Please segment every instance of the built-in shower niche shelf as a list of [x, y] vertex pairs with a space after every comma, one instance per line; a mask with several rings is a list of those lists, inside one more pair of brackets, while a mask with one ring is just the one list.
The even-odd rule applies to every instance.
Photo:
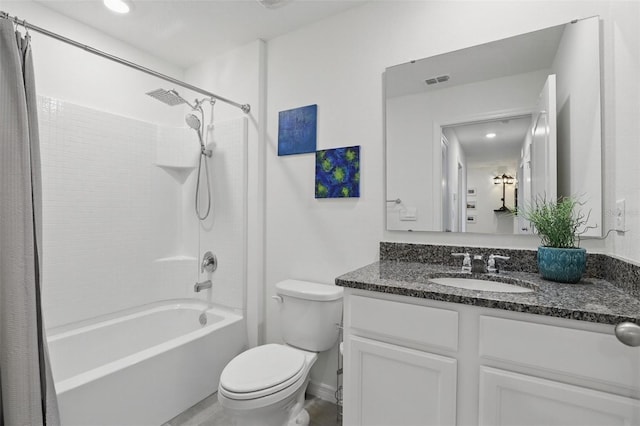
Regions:
[[169, 171], [184, 172], [189, 173], [196, 168], [195, 166], [179, 165], [174, 165], [160, 164], [156, 163], [155, 166], [165, 169]]
[[163, 170], [181, 184], [183, 184], [191, 173], [196, 168], [193, 166], [176, 165], [172, 165], [160, 164], [157, 163], [154, 165]]
[[182, 128], [158, 127], [157, 132], [157, 137], [155, 149], [155, 159], [154, 164], [158, 167], [164, 170], [178, 181], [183, 183], [192, 171], [196, 168], [198, 157], [197, 141], [194, 140], [194, 134], [190, 129]]

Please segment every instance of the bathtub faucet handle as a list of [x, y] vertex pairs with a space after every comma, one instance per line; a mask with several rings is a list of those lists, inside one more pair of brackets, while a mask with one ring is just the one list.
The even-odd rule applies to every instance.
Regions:
[[213, 272], [217, 269], [218, 261], [217, 263], [217, 258], [211, 251], [207, 251], [203, 257], [203, 260], [201, 266], [201, 273], [204, 273], [205, 271], [209, 272]]

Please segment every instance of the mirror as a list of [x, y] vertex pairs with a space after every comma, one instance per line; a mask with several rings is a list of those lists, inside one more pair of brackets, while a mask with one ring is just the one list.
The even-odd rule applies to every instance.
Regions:
[[518, 206], [526, 206], [538, 197], [579, 196], [584, 203], [583, 211], [590, 211], [590, 224], [598, 226], [585, 235], [601, 235], [602, 213], [601, 103], [599, 19], [594, 17], [387, 68], [385, 74], [386, 140], [386, 221], [388, 230], [460, 232], [503, 234], [529, 234], [532, 230], [516, 213]]

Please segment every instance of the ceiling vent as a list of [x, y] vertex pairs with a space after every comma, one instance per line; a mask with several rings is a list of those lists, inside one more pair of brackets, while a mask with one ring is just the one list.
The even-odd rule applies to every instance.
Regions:
[[448, 81], [450, 78], [450, 76], [448, 75], [443, 75], [439, 76], [426, 79], [425, 81], [427, 85], [431, 85]]

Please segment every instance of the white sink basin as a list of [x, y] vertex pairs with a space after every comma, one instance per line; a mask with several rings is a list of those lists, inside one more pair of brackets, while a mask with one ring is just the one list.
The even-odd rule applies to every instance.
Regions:
[[432, 282], [438, 284], [465, 289], [474, 290], [507, 293], [529, 293], [534, 291], [533, 289], [522, 287], [517, 285], [485, 280], [467, 278], [449, 277], [444, 277], [440, 278], [433, 278], [429, 280]]

